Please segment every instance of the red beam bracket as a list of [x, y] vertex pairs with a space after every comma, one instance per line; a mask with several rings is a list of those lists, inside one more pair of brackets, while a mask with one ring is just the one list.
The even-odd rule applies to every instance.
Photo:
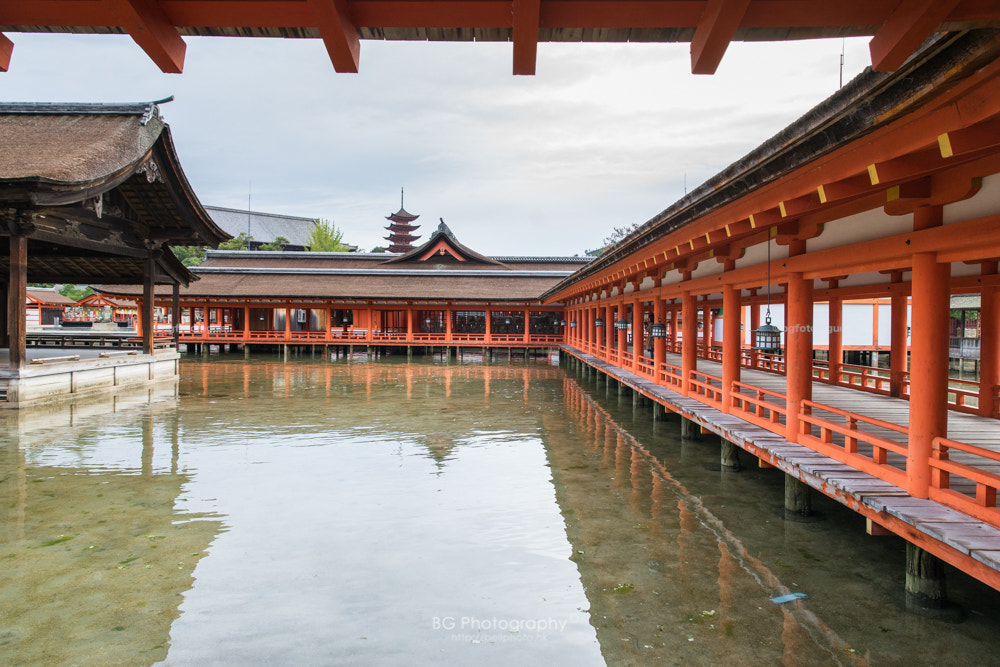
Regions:
[[359, 72], [360, 42], [357, 29], [353, 21], [348, 0], [307, 0], [317, 22], [318, 28], [336, 72], [341, 73], [355, 73]]
[[154, 0], [108, 0], [108, 7], [117, 24], [122, 27], [164, 73], [182, 73], [186, 46], [174, 25], [169, 19], [159, 3]]
[[728, 46], [741, 24], [750, 2], [746, 0], [708, 0], [696, 27], [690, 46], [692, 74], [711, 74], [715, 73]]
[[869, 45], [873, 69], [877, 71], [893, 71], [899, 68], [904, 62], [941, 24], [959, 3], [959, 0], [920, 0], [915, 2], [909, 1], [900, 3], [871, 40]]
[[513, 0], [512, 40], [513, 44], [513, 75], [534, 75], [536, 71], [537, 50], [540, 21], [540, 12], [541, 0]]

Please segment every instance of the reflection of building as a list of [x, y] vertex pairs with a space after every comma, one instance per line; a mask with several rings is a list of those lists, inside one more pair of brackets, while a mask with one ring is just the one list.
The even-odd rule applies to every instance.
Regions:
[[[179, 340], [194, 342], [270, 344], [350, 344], [391, 346], [549, 347], [563, 341], [562, 304], [540, 305], [538, 295], [591, 260], [577, 257], [486, 257], [461, 244], [443, 221], [425, 244], [399, 256], [380, 253], [327, 253], [209, 252], [203, 265], [192, 269], [200, 279], [179, 292]], [[105, 294], [139, 299], [139, 287], [104, 286], [99, 289]], [[157, 305], [170, 313], [172, 304], [167, 294], [157, 295]], [[160, 325], [164, 334], [170, 330], [169, 321]]]

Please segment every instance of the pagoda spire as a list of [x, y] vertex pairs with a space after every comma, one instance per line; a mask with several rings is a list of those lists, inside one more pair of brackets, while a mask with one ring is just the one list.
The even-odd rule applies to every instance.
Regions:
[[413, 233], [421, 226], [412, 224], [419, 216], [408, 213], [404, 207], [404, 189], [401, 187], [401, 201], [400, 210], [385, 218], [391, 222], [386, 228], [389, 232], [389, 236], [383, 238], [391, 243], [387, 251], [394, 253], [404, 253], [414, 249], [413, 242], [421, 237]]

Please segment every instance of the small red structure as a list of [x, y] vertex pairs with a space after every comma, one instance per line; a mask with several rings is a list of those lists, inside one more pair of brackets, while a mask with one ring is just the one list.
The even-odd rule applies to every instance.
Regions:
[[385, 218], [391, 222], [386, 228], [390, 234], [384, 239], [390, 242], [388, 251], [392, 253], [405, 253], [414, 249], [413, 242], [421, 237], [412, 233], [421, 226], [410, 224], [420, 216], [408, 213], [403, 206], [403, 194], [401, 189], [401, 207], [399, 211]]

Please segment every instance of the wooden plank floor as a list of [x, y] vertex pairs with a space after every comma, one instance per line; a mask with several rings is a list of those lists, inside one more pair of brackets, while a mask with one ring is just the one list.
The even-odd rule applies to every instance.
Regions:
[[[867, 516], [883, 513], [895, 518], [930, 538], [954, 549], [961, 554], [1000, 573], [1000, 530], [934, 501], [910, 497], [906, 490], [867, 474], [734, 416], [708, 406], [569, 346], [563, 345], [561, 349], [631, 388], [647, 395], [674, 411], [746, 449], [767, 452], [776, 467], [801, 479], [812, 487]], [[908, 401], [818, 382], [813, 382], [813, 401], [904, 426], [908, 425]], [[996, 420], [951, 411], [949, 415], [948, 435], [952, 439], [1000, 451], [1000, 423]], [[785, 376], [742, 368], [740, 381], [780, 393], [785, 391]], [[721, 377], [721, 364], [698, 359], [698, 371]], [[872, 430], [899, 441], [904, 436], [885, 429]], [[679, 355], [668, 354], [667, 363], [680, 364]]]

